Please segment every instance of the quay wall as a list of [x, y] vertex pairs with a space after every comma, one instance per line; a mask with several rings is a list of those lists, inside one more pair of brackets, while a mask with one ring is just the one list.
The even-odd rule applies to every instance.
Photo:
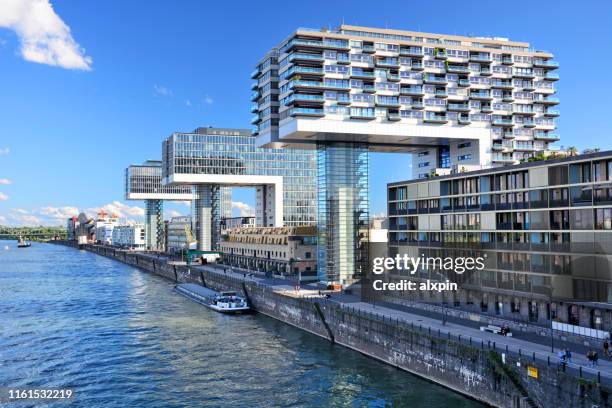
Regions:
[[419, 376], [495, 407], [511, 408], [534, 407], [609, 407], [610, 388], [596, 379], [570, 374], [560, 369], [554, 361], [548, 363], [533, 359], [528, 355], [515, 355], [492, 344], [473, 340], [450, 333], [437, 332], [413, 323], [409, 324], [319, 298], [300, 298], [282, 293], [270, 286], [224, 274], [221, 270], [207, 268], [168, 264], [166, 260], [150, 255], [99, 246], [87, 245], [85, 249], [156, 274], [174, 282], [198, 283], [215, 290], [233, 290], [242, 292], [256, 311]]

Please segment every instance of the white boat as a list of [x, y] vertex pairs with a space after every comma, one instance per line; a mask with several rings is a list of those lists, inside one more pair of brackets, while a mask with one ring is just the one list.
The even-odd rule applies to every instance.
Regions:
[[222, 313], [235, 314], [248, 312], [250, 308], [246, 300], [235, 292], [231, 291], [218, 292], [201, 286], [196, 284], [186, 283], [188, 284], [179, 284], [175, 286], [175, 290], [180, 294], [209, 308]]
[[23, 237], [19, 236], [18, 241], [17, 247], [20, 248], [27, 248], [31, 246], [31, 243], [26, 241]]

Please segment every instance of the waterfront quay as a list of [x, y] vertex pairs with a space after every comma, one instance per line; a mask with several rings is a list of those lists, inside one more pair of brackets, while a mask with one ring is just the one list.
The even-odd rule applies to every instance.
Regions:
[[87, 245], [86, 250], [109, 257], [164, 277], [175, 283], [184, 282], [198, 283], [215, 290], [238, 290], [245, 296], [256, 311], [399, 368], [496, 407], [559, 406], [607, 406], [607, 399], [612, 386], [612, 362], [601, 359], [598, 367], [589, 367], [586, 357], [578, 351], [573, 353], [572, 361], [563, 367], [558, 362], [558, 358], [547, 345], [516, 337], [509, 338], [481, 331], [477, 328], [460, 324], [452, 319], [446, 322], [413, 310], [385, 304], [371, 304], [362, 302], [353, 295], [332, 294], [330, 298], [320, 296], [315, 286], [298, 289], [284, 281], [250, 275], [247, 271], [233, 270], [223, 266], [187, 266], [168, 263], [165, 257], [119, 250], [110, 247]]

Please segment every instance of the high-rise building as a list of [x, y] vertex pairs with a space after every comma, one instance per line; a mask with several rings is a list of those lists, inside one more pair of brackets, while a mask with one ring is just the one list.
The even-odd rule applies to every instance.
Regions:
[[[319, 185], [319, 273], [322, 278], [350, 283], [361, 269], [358, 250], [364, 214], [368, 213], [367, 188], [367, 167], [364, 173], [361, 166], [370, 151], [413, 153], [413, 177], [422, 179], [452, 166], [468, 168], [496, 166], [517, 163], [559, 139], [554, 129], [557, 115], [554, 83], [559, 77], [554, 71], [558, 66], [551, 53], [532, 50], [528, 43], [499, 38], [469, 37], [342, 25], [336, 30], [297, 29], [261, 59], [252, 75], [252, 98], [257, 146], [266, 147], [317, 148], [326, 167], [343, 153], [349, 161], [339, 165], [358, 169], [359, 174], [349, 177], [326, 177]], [[348, 267], [345, 259], [321, 258], [321, 251], [339, 251], [354, 258]], [[333, 166], [325, 171], [329, 175], [339, 174], [345, 170]], [[353, 236], [346, 240], [348, 230], [337, 229], [341, 225], [351, 225]], [[351, 149], [358, 151], [350, 157], [343, 152]], [[342, 213], [341, 209], [360, 208]]]
[[227, 212], [222, 211], [220, 202], [222, 198], [221, 189], [230, 186], [251, 186], [256, 188], [256, 222], [258, 226], [290, 226], [313, 225], [316, 221], [316, 152], [309, 150], [291, 150], [255, 147], [255, 138], [248, 130], [204, 127], [189, 133], [174, 133], [162, 143], [163, 171], [163, 183], [167, 185], [193, 185], [196, 193], [192, 215], [194, 222], [194, 229], [199, 249], [206, 250], [216, 248], [219, 242], [220, 222], [222, 217], [227, 217]]
[[[608, 151], [558, 159], [532, 162], [511, 166], [388, 184], [389, 256], [405, 253], [417, 257], [484, 257], [484, 270], [461, 274], [422, 267], [410, 278], [425, 281], [450, 279], [459, 283], [459, 291], [451, 293], [447, 298], [433, 292], [423, 292], [411, 300], [441, 302], [468, 311], [488, 314], [502, 318], [548, 325], [552, 322], [608, 331], [612, 329], [612, 313], [607, 305], [612, 300], [612, 153]], [[560, 325], [556, 330], [581, 330]]]

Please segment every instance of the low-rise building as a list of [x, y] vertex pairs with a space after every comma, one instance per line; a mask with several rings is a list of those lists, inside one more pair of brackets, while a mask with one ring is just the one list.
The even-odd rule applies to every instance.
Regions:
[[241, 228], [229, 230], [222, 236], [219, 248], [223, 254], [222, 262], [228, 265], [249, 270], [263, 272], [269, 275], [275, 275], [292, 280], [303, 282], [317, 281], [316, 266], [317, 234], [316, 226], [298, 226], [296, 227], [263, 227]]
[[95, 221], [95, 227], [96, 241], [100, 243], [107, 244], [112, 244], [112, 235], [114, 227], [118, 224], [118, 219], [117, 215], [113, 214], [109, 214], [103, 210], [97, 213], [97, 217]]
[[412, 256], [480, 256], [486, 258], [484, 270], [448, 276], [432, 268], [417, 271], [413, 279], [431, 280], [450, 279], [459, 283], [459, 291], [444, 297], [422, 293], [412, 300], [442, 302], [464, 310], [498, 316], [502, 318], [548, 326], [552, 322], [605, 331], [612, 330], [612, 188], [612, 151], [523, 163], [511, 166], [388, 184], [389, 256], [406, 253]]
[[188, 216], [172, 217], [166, 224], [166, 252], [175, 253], [185, 249], [189, 249], [189, 245], [194, 241], [191, 228], [191, 217]]
[[145, 228], [143, 224], [136, 224], [134, 225], [118, 225], [113, 227], [112, 234], [112, 241], [113, 245], [136, 250], [145, 250]]

